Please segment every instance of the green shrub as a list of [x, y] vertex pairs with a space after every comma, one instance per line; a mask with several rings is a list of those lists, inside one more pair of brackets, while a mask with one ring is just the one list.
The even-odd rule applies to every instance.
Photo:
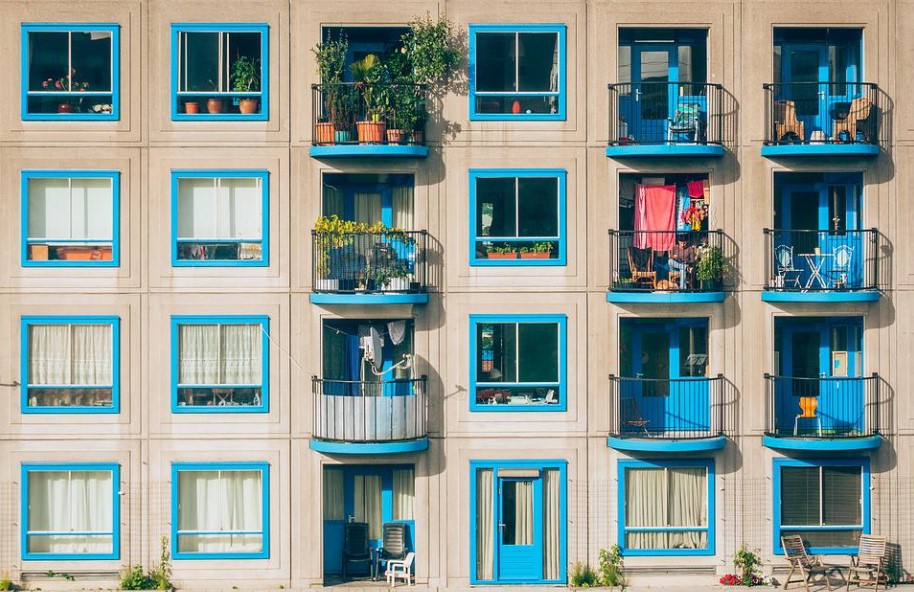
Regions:
[[600, 549], [599, 554], [598, 572], [600, 584], [604, 586], [614, 587], [617, 586], [624, 587], [625, 584], [622, 572], [622, 558], [620, 552], [620, 548], [618, 544], [614, 544], [608, 552], [606, 549]]
[[588, 565], [579, 561], [572, 565], [570, 580], [572, 587], [579, 587], [586, 588], [595, 587], [598, 583], [597, 575], [589, 565]]

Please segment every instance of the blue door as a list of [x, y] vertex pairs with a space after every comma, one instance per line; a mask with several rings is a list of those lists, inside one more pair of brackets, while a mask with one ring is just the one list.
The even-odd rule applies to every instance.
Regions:
[[497, 579], [503, 583], [541, 581], [543, 577], [543, 531], [542, 478], [513, 478], [498, 477], [497, 516]]

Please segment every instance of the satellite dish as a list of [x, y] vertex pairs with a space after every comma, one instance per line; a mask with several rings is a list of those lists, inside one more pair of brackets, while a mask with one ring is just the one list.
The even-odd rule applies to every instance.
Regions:
[[376, 328], [372, 326], [370, 329], [370, 336], [372, 343], [374, 353], [372, 362], [376, 371], [381, 371], [383, 363], [382, 344], [382, 338]]

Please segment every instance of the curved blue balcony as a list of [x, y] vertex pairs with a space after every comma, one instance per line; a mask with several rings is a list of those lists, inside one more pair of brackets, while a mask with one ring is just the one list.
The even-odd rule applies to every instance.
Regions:
[[312, 380], [313, 402], [313, 426], [310, 448], [317, 451], [334, 454], [393, 454], [426, 450], [428, 446], [425, 390], [427, 378], [384, 381], [356, 381], [326, 380], [314, 376]]

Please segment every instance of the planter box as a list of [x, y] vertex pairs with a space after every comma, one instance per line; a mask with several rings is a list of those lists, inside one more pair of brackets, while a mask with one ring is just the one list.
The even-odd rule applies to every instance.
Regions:
[[111, 247], [73, 246], [71, 247], [61, 247], [57, 248], [57, 255], [60, 260], [77, 260], [81, 261], [100, 260], [111, 260], [112, 256]]
[[547, 259], [551, 258], [551, 250], [546, 252], [524, 252], [520, 253], [520, 259]]
[[386, 129], [386, 122], [365, 121], [361, 121], [356, 123], [359, 142], [365, 144], [383, 144], [385, 139]]
[[501, 253], [491, 252], [487, 253], [487, 259], [517, 259], [517, 252], [515, 251], [505, 253]]

